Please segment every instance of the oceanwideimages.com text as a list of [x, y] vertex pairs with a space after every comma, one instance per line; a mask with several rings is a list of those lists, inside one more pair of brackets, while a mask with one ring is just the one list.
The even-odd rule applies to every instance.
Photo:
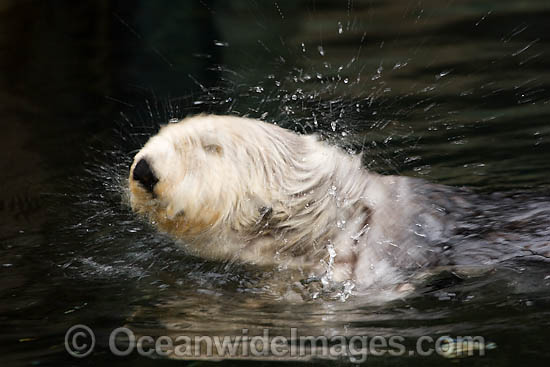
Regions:
[[[247, 329], [241, 329], [240, 335], [191, 336], [185, 335], [158, 336], [138, 335], [126, 327], [118, 327], [110, 333], [108, 347], [111, 353], [121, 357], [136, 353], [143, 356], [184, 359], [205, 358], [219, 359], [228, 358], [252, 358], [257, 359], [271, 357], [290, 360], [318, 358], [339, 359], [344, 358], [356, 363], [365, 362], [369, 356], [431, 356], [435, 354], [445, 357], [457, 358], [477, 355], [484, 356], [487, 349], [495, 348], [494, 343], [486, 343], [485, 338], [481, 336], [443, 336], [435, 337], [427, 335], [417, 337], [413, 342], [400, 335], [387, 336], [343, 335], [324, 336], [300, 335], [298, 328], [291, 328], [287, 335], [272, 335], [271, 330], [267, 328], [253, 334]], [[96, 341], [93, 331], [86, 325], [75, 325], [68, 330], [65, 336], [65, 346], [68, 353], [77, 358], [85, 357], [92, 353], [95, 347]]]

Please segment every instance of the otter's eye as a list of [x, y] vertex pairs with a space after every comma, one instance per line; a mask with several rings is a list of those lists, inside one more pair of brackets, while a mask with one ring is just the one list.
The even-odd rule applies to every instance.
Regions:
[[209, 145], [204, 145], [203, 147], [206, 152], [221, 155], [223, 151], [222, 152], [222, 147], [216, 144], [207, 144]]

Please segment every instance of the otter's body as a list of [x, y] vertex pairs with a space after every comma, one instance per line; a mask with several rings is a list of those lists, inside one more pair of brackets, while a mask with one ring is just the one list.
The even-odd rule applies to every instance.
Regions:
[[361, 166], [361, 156], [352, 156], [311, 136], [299, 135], [271, 124], [255, 120], [229, 116], [198, 115], [163, 127], [157, 135], [151, 138], [135, 158], [131, 168], [129, 182], [133, 210], [148, 217], [158, 228], [177, 239], [195, 255], [212, 260], [233, 261], [301, 270], [306, 274], [318, 275], [328, 271], [334, 281], [353, 280], [360, 286], [398, 283], [411, 270], [454, 263], [453, 257], [447, 255], [449, 248], [445, 243], [453, 234], [457, 223], [471, 205], [450, 189], [408, 177], [384, 176], [369, 172]]

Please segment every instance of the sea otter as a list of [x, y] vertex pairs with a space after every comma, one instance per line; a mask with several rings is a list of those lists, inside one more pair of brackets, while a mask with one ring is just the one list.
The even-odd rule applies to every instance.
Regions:
[[176, 239], [194, 255], [211, 260], [232, 261], [261, 265], [275, 265], [282, 269], [299, 269], [308, 275], [328, 275], [334, 281], [352, 280], [358, 287], [403, 283], [409, 274], [432, 267], [475, 262], [481, 264], [502, 260], [521, 250], [502, 251], [488, 246], [485, 239], [457, 248], [456, 233], [467, 231], [469, 227], [463, 224], [468, 216], [474, 218], [475, 210], [466, 191], [428, 183], [416, 178], [382, 175], [365, 170], [360, 155], [351, 155], [313, 135], [300, 135], [272, 124], [252, 119], [232, 116], [198, 115], [162, 127], [135, 156], [129, 174], [130, 204], [134, 211], [145, 216], [156, 226]]

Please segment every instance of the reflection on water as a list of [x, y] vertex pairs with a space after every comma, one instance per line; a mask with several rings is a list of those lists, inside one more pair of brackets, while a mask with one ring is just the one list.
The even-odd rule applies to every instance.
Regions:
[[[547, 20], [550, 10], [546, 1], [488, 2], [389, 1], [308, 2], [280, 1], [267, 4], [245, 1], [205, 1], [173, 5], [136, 3], [130, 8], [107, 2], [6, 2], [0, 6], [0, 115], [3, 122], [0, 209], [2, 213], [0, 267], [0, 337], [5, 365], [98, 363], [139, 365], [171, 363], [137, 356], [115, 358], [108, 349], [110, 331], [125, 324], [140, 335], [240, 335], [245, 328], [254, 336], [267, 326], [272, 335], [287, 335], [295, 326], [302, 335], [400, 335], [412, 346], [419, 335], [480, 335], [498, 347], [469, 361], [493, 365], [541, 363], [550, 357], [547, 349], [550, 275], [546, 261], [518, 261], [487, 267], [447, 268], [424, 279], [410, 296], [384, 303], [382, 293], [348, 297], [344, 303], [337, 297], [307, 297], [316, 291], [298, 284], [273, 270], [212, 263], [191, 257], [130, 213], [122, 188], [132, 154], [160, 124], [193, 112], [222, 112], [257, 117], [303, 132], [316, 132], [352, 151], [364, 150], [365, 165], [378, 172], [415, 176], [447, 185], [465, 186], [484, 193], [501, 192], [479, 203], [480, 218], [464, 237], [472, 247], [478, 237], [493, 231], [507, 234], [493, 239], [504, 243], [544, 243], [548, 237], [549, 100]], [[90, 326], [97, 336], [96, 352], [79, 361], [67, 355], [63, 345], [64, 332], [77, 322]], [[381, 363], [440, 364], [448, 360], [442, 357], [393, 356], [368, 357]]]

